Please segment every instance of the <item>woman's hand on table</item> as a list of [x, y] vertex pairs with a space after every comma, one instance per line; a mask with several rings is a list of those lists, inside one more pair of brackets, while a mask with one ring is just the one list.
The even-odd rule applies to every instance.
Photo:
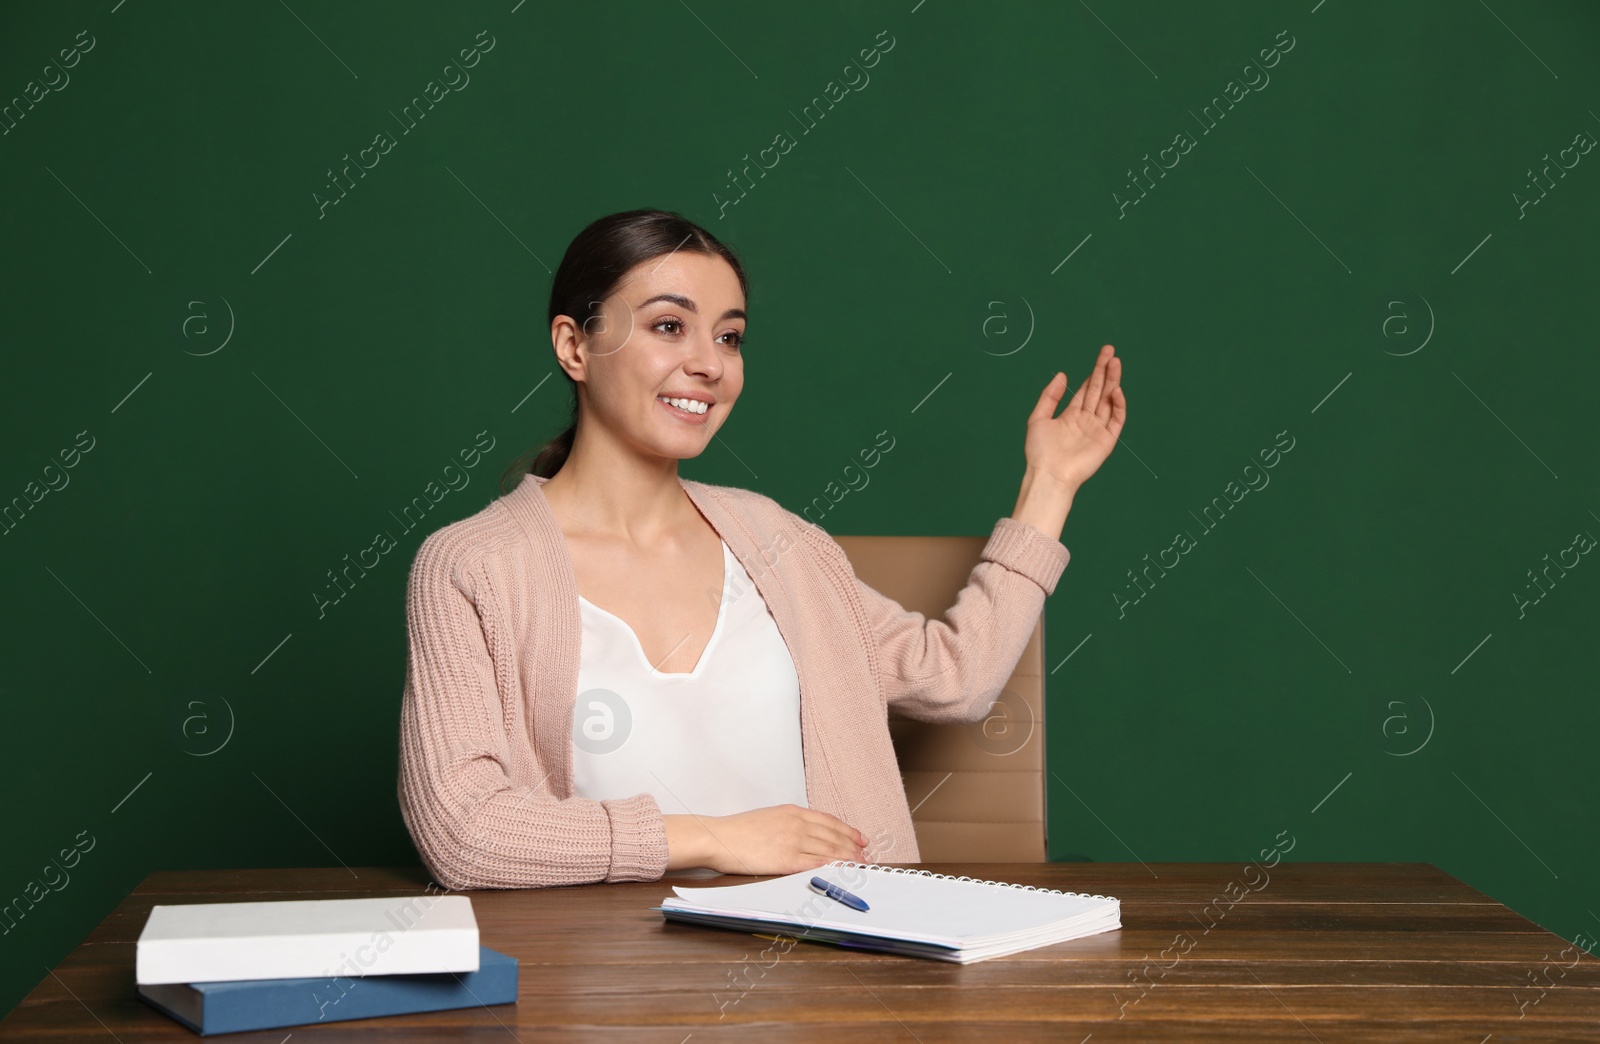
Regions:
[[815, 868], [835, 859], [861, 861], [865, 858], [866, 837], [862, 833], [828, 813], [787, 803], [725, 816], [664, 815], [669, 853], [667, 870], [704, 866], [730, 875], [784, 875]]

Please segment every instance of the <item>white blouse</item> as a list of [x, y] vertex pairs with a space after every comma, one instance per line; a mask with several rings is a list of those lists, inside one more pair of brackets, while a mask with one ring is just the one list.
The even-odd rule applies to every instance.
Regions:
[[[587, 799], [614, 799], [650, 792], [664, 814], [724, 815], [785, 803], [807, 806], [800, 723], [798, 678], [792, 658], [766, 603], [743, 566], [723, 540], [724, 578], [715, 630], [693, 671], [664, 673], [651, 666], [635, 633], [625, 621], [579, 596], [582, 625], [578, 695], [573, 714], [574, 794]], [[709, 592], [691, 589], [684, 597], [706, 597]]]

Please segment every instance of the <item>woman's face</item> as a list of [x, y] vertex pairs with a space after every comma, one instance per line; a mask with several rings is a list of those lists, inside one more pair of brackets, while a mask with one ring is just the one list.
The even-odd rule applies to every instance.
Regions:
[[556, 348], [568, 372], [580, 383], [582, 416], [641, 453], [679, 459], [698, 456], [725, 421], [743, 385], [742, 341], [746, 325], [744, 296], [732, 267], [721, 258], [697, 252], [676, 251], [634, 266], [582, 332], [567, 325], [569, 347], [563, 352], [563, 334], [555, 330]]

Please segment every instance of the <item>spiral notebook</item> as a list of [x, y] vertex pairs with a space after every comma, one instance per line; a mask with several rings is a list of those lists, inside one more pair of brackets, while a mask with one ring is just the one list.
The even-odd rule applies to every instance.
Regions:
[[[679, 887], [656, 908], [668, 920], [752, 932], [768, 932], [841, 946], [963, 963], [970, 963], [1120, 929], [1120, 901], [1113, 897], [933, 873], [927, 870], [836, 860], [822, 867], [774, 879], [735, 886]], [[869, 909], [861, 912], [812, 890], [809, 882], [816, 875], [865, 900]]]

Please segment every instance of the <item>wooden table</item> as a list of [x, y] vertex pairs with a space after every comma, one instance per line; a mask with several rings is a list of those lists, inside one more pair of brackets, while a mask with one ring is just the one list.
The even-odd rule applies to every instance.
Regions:
[[[1244, 877], [1236, 864], [970, 864], [929, 870], [1118, 896], [1122, 902], [1122, 930], [967, 966], [806, 944], [783, 948], [742, 933], [665, 922], [650, 906], [670, 893], [670, 884], [738, 883], [749, 878], [672, 877], [659, 882], [471, 892], [483, 944], [520, 959], [520, 997], [515, 1004], [228, 1035], [227, 1040], [278, 1042], [341, 1035], [383, 1041], [605, 1039], [675, 1043], [717, 1040], [842, 1041], [1050, 1040], [1067, 1042], [1280, 1040], [1285, 1041], [1600, 1041], [1600, 961], [1428, 864], [1284, 864]], [[135, 942], [153, 904], [426, 894], [429, 878], [419, 867], [154, 872], [0, 1023], [0, 1039], [182, 1041], [198, 1037], [137, 1000], [134, 991]]]

